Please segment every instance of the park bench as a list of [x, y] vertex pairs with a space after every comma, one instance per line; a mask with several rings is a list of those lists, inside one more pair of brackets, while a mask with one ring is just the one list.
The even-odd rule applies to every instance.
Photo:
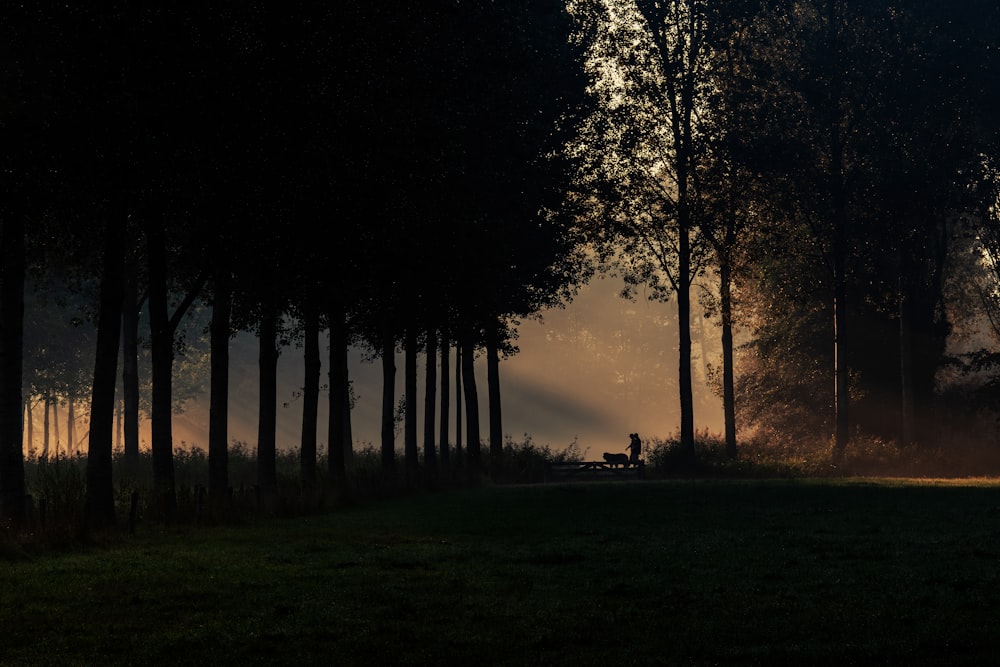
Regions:
[[544, 482], [583, 480], [643, 479], [644, 475], [644, 462], [623, 466], [619, 464], [610, 464], [605, 461], [584, 461], [580, 462], [546, 463], [544, 473]]

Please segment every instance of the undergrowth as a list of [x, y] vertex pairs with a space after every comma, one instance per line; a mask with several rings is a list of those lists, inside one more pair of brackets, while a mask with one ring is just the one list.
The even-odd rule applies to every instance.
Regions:
[[[591, 458], [575, 439], [558, 450], [536, 442], [527, 433], [518, 441], [508, 435], [499, 459], [492, 458], [488, 446], [481, 447], [481, 465], [469, 466], [468, 451], [452, 450], [446, 465], [407, 465], [401, 452], [397, 452], [397, 467], [384, 469], [380, 451], [370, 443], [353, 450], [346, 479], [332, 483], [325, 454], [317, 456], [317, 488], [311, 493], [302, 488], [299, 452], [279, 449], [276, 456], [277, 488], [273, 498], [263, 498], [258, 486], [256, 454], [246, 442], [233, 442], [228, 451], [229, 496], [221, 504], [208, 498], [208, 452], [183, 442], [174, 452], [176, 510], [168, 522], [153, 490], [151, 452], [145, 451], [131, 459], [119, 451], [114, 454], [114, 492], [118, 528], [133, 530], [137, 522], [200, 524], [243, 522], [266, 516], [292, 516], [327, 511], [341, 506], [401, 495], [488, 484], [531, 484], [544, 482], [546, 464], [587, 461]], [[645, 479], [666, 479], [682, 477], [752, 478], [839, 477], [946, 477], [991, 475], [1000, 471], [1000, 464], [981, 457], [974, 464], [960, 452], [916, 446], [902, 447], [895, 443], [857, 434], [844, 452], [838, 453], [831, 441], [795, 442], [778, 438], [751, 438], [739, 443], [735, 458], [728, 453], [723, 436], [705, 430], [696, 433], [693, 457], [681, 447], [679, 434], [645, 441]], [[0, 525], [0, 556], [26, 545], [63, 547], [94, 540], [86, 523], [86, 456], [79, 454], [46, 458], [30, 457], [25, 462], [27, 491], [29, 495], [29, 524], [24, 528]]]

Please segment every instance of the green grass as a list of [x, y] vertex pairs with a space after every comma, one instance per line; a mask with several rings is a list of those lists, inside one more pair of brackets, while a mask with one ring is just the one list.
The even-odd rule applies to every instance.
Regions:
[[483, 665], [696, 665], [989, 664], [1000, 648], [1000, 486], [990, 482], [843, 480], [609, 482], [487, 487], [401, 497], [322, 515], [211, 527], [141, 525], [135, 535], [120, 534], [61, 550], [0, 558], [0, 665], [188, 664]]

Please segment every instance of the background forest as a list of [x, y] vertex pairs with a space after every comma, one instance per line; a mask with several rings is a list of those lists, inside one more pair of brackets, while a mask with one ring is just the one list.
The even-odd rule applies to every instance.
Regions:
[[[95, 526], [115, 522], [115, 433], [124, 433], [123, 458], [139, 460], [139, 414], [149, 419], [152, 496], [168, 521], [177, 509], [172, 406], [200, 387], [183, 373], [195, 349], [209, 369], [208, 498], [219, 513], [230, 496], [229, 371], [231, 342], [236, 334], [256, 336], [260, 387], [255, 465], [261, 497], [277, 496], [277, 355], [288, 347], [303, 358], [299, 493], [343, 500], [353, 465], [351, 349], [380, 363], [383, 383], [377, 462], [385, 474], [429, 475], [441, 470], [496, 471], [505, 454], [499, 375], [502, 359], [515, 353], [521, 323], [566, 302], [598, 274], [624, 280], [624, 297], [662, 301], [666, 334], [649, 365], [673, 376], [678, 417], [669, 460], [678, 470], [706, 455], [697, 441], [693, 332], [710, 331], [722, 352], [708, 370], [725, 417], [720, 449], [731, 461], [769, 448], [791, 453], [824, 447], [833, 466], [854, 448], [879, 443], [915, 459], [959, 460], [963, 471], [996, 472], [998, 461], [996, 373], [1000, 296], [998, 193], [1000, 8], [984, 0], [950, 6], [928, 1], [570, 0], [507, 2], [440, 0], [409, 9], [369, 3], [221, 3], [195, 8], [78, 7], [9, 9], [2, 25], [0, 129], [4, 140], [0, 225], [0, 513], [15, 524], [27, 520], [25, 469], [27, 409], [56, 400], [90, 417], [86, 443], [86, 516]], [[424, 400], [398, 400], [396, 358], [402, 359], [403, 395]], [[318, 420], [320, 398], [328, 402], [326, 424]], [[486, 368], [482, 399], [475, 365]]]

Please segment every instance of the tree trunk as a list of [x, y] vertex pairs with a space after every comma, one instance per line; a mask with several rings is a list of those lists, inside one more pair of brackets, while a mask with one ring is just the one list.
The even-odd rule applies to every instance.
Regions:
[[693, 461], [695, 452], [694, 433], [693, 389], [691, 363], [692, 345], [690, 303], [690, 275], [691, 271], [690, 222], [687, 203], [683, 198], [686, 194], [686, 188], [683, 195], [679, 195], [680, 204], [679, 223], [678, 272], [679, 276], [677, 286], [679, 341], [679, 388], [680, 410], [680, 444], [683, 455], [688, 461]]
[[55, 442], [55, 455], [58, 459], [60, 455], [61, 435], [58, 418], [58, 396], [55, 396], [52, 402], [52, 418], [53, 434]]
[[149, 265], [149, 304], [152, 388], [151, 417], [151, 437], [154, 496], [156, 503], [161, 503], [162, 517], [166, 523], [172, 523], [175, 517], [177, 504], [172, 443], [172, 384], [173, 332], [168, 314], [168, 301], [166, 279], [165, 241], [163, 228], [158, 221], [152, 221], [147, 228], [147, 254]]
[[123, 416], [124, 436], [124, 458], [129, 465], [133, 466], [139, 461], [139, 422], [140, 398], [138, 360], [138, 336], [140, 312], [140, 306], [137, 277], [137, 268], [134, 252], [130, 249], [126, 249], [123, 302], [122, 309], [122, 350], [123, 360], [122, 377], [124, 412]]
[[440, 463], [445, 466], [449, 460], [449, 442], [448, 435], [449, 431], [450, 389], [450, 368], [449, 364], [450, 348], [447, 331], [442, 331], [440, 346], [440, 369], [441, 373], [440, 386], [440, 432], [439, 436], [440, 446]]
[[45, 389], [45, 393], [42, 399], [43, 407], [43, 444], [41, 456], [44, 459], [48, 459], [49, 455], [50, 441], [51, 397], [49, 391]]
[[463, 461], [463, 397], [462, 372], [463, 368], [462, 361], [462, 347], [459, 341], [456, 341], [455, 349], [456, 353], [455, 381], [456, 411], [456, 435], [455, 464], [460, 466]]
[[[113, 477], [113, 446], [118, 362], [122, 321], [126, 210], [114, 210], [105, 232], [103, 271], [100, 287], [100, 304], [92, 391], [89, 442], [86, 471], [87, 479], [86, 506], [87, 523], [90, 527], [103, 528], [115, 524], [115, 511]], [[73, 438], [72, 431], [68, 430], [71, 443]]]
[[[77, 444], [75, 439], [76, 435], [75, 430], [75, 402], [73, 396], [68, 396], [67, 401], [67, 456], [73, 456], [77, 451]], [[112, 414], [112, 422], [111, 433], [113, 439], [113, 411]], [[116, 374], [117, 372], [117, 357], [116, 359]], [[109, 448], [113, 445], [109, 442]]]
[[501, 402], [499, 372], [499, 349], [497, 332], [491, 329], [487, 339], [487, 378], [488, 382], [490, 467], [495, 471], [500, 471], [502, 464], [503, 452]]
[[342, 379], [340, 385], [342, 389], [342, 422], [344, 461], [346, 470], [351, 470], [354, 462], [352, 418], [352, 402], [351, 383], [349, 369], [349, 347], [347, 343], [347, 335], [345, 328], [344, 342], [341, 347], [339, 368]]
[[222, 513], [227, 509], [229, 496], [228, 455], [229, 350], [231, 330], [232, 277], [228, 268], [220, 265], [214, 273], [214, 297], [212, 303], [212, 318], [210, 324], [211, 349], [210, 368], [210, 380], [208, 481], [210, 501], [215, 512]]
[[436, 417], [435, 412], [437, 401], [437, 332], [431, 327], [427, 332], [426, 349], [425, 387], [424, 406], [424, 466], [429, 471], [435, 470], [437, 463], [436, 459], [437, 447], [435, 440], [435, 433]]
[[0, 306], [0, 520], [8, 521], [17, 526], [25, 526], [27, 521], [26, 486], [23, 450], [22, 394], [25, 260], [24, 221], [19, 212], [8, 209], [0, 220]]
[[466, 409], [467, 435], [467, 456], [470, 467], [474, 470], [479, 469], [481, 462], [481, 452], [478, 397], [474, 369], [474, 349], [471, 337], [466, 337], [462, 342], [462, 382], [464, 390]]
[[349, 445], [350, 399], [347, 372], [347, 330], [343, 308], [339, 301], [331, 304], [328, 314], [330, 329], [330, 344], [328, 450], [328, 467], [335, 494], [341, 498], [346, 497], [347, 491], [346, 486]]
[[728, 458], [736, 458], [738, 453], [736, 436], [734, 355], [731, 271], [730, 263], [726, 257], [720, 264], [720, 301], [722, 332], [723, 374], [723, 390], [724, 432], [726, 451]]
[[[30, 397], [27, 401], [23, 401], [26, 418], [25, 420], [27, 432], [27, 443], [29, 456], [33, 458], [36, 452], [34, 437], [33, 414], [33, 403]], [[0, 353], [0, 358], [2, 358], [2, 353]]]
[[394, 437], [394, 424], [395, 396], [394, 392], [395, 382], [395, 345], [392, 336], [384, 333], [382, 348], [383, 389], [382, 400], [381, 445], [381, 461], [382, 469], [387, 472], [394, 472], [396, 467]]
[[277, 316], [272, 307], [265, 307], [265, 313], [261, 319], [259, 327], [259, 398], [257, 460], [258, 488], [268, 510], [272, 507], [277, 489], [276, 454], [277, 369], [278, 355], [277, 343], [278, 329]]
[[315, 495], [317, 482], [317, 442], [319, 391], [321, 373], [319, 312], [311, 303], [307, 303], [303, 314], [304, 356], [303, 354], [304, 374], [301, 440], [300, 449], [300, 473], [304, 497], [311, 503]]
[[[76, 454], [76, 429], [74, 428], [76, 419], [76, 404], [72, 396], [66, 397], [66, 454], [69, 456]], [[114, 411], [111, 412], [111, 433], [112, 441], [114, 438]], [[118, 373], [118, 360], [116, 357], [115, 362], [115, 372]], [[116, 379], [115, 384], [119, 384]], [[112, 446], [113, 442], [107, 446]]]
[[416, 334], [410, 326], [405, 335], [404, 365], [405, 401], [404, 438], [404, 455], [405, 465], [408, 471], [414, 470], [418, 465], [417, 410], [417, 358], [418, 350]]

